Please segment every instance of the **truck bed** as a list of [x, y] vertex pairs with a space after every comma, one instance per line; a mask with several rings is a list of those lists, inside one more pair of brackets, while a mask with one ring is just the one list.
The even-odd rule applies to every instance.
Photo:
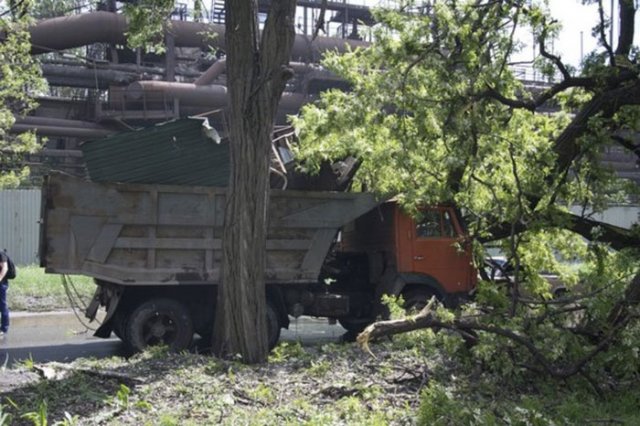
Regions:
[[[42, 222], [40, 244], [41, 265], [50, 273], [81, 274], [117, 284], [137, 286], [149, 285], [218, 284], [220, 277], [221, 251], [226, 188], [106, 183], [94, 183], [59, 173], [49, 175], [43, 184]], [[266, 278], [267, 283], [287, 284], [305, 283], [317, 280], [321, 266], [338, 230], [343, 226], [376, 206], [377, 202], [371, 194], [272, 190], [269, 214]]]

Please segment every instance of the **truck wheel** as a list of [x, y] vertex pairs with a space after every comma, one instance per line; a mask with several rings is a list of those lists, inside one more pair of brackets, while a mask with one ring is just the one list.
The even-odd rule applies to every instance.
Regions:
[[367, 318], [339, 318], [338, 321], [342, 327], [352, 334], [358, 334], [363, 331], [366, 327], [374, 322], [373, 319]]
[[281, 330], [281, 325], [279, 319], [278, 313], [273, 303], [268, 300], [266, 308], [267, 316], [267, 334], [269, 351], [274, 348], [278, 342], [280, 336]]
[[159, 345], [163, 344], [176, 351], [187, 349], [193, 337], [194, 329], [190, 314], [184, 304], [170, 299], [153, 299], [143, 303], [132, 312], [126, 326], [126, 340], [133, 350], [140, 351], [149, 346]]
[[403, 307], [408, 314], [414, 314], [420, 312], [427, 304], [432, 297], [436, 295], [436, 299], [439, 299], [437, 295], [433, 292], [427, 289], [421, 289], [417, 290], [410, 290], [402, 294], [404, 301]]
[[113, 317], [112, 321], [113, 327], [112, 325], [112, 330], [117, 337], [126, 342], [126, 324], [127, 316], [126, 312], [116, 311]]

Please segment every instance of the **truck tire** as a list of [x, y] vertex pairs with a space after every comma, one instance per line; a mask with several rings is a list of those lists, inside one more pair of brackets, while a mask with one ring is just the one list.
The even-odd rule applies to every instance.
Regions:
[[354, 334], [358, 334], [363, 331], [366, 327], [374, 322], [374, 320], [370, 318], [339, 318], [338, 321], [340, 325], [350, 333]]
[[407, 291], [402, 294], [404, 301], [403, 307], [408, 314], [414, 313], [413, 314], [417, 313], [424, 308], [432, 297], [435, 296], [439, 301], [440, 299], [437, 294], [432, 291], [428, 289], [412, 289]]
[[281, 326], [277, 310], [274, 304], [269, 300], [267, 300], [266, 312], [267, 314], [267, 335], [269, 351], [274, 348], [278, 342], [280, 336], [281, 330]]
[[187, 349], [192, 341], [194, 330], [192, 320], [188, 310], [183, 304], [175, 300], [158, 298], [147, 301], [138, 306], [131, 314], [126, 324], [126, 340], [133, 351], [141, 351], [150, 346], [163, 344], [176, 351]]
[[116, 336], [122, 340], [123, 342], [127, 342], [126, 333], [126, 329], [127, 313], [123, 311], [119, 310], [115, 312], [112, 321], [112, 330]]

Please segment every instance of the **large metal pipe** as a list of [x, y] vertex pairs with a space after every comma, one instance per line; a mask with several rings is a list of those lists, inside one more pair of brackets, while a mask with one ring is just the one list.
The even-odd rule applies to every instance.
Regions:
[[102, 130], [111, 130], [108, 128], [95, 123], [86, 121], [56, 118], [52, 117], [33, 116], [17, 117], [15, 124], [20, 124], [43, 125], [61, 127], [71, 127]]
[[181, 104], [196, 106], [207, 106], [213, 109], [226, 105], [227, 101], [227, 87], [220, 85], [211, 85], [199, 86], [192, 83], [183, 83], [152, 80], [144, 80], [131, 83], [127, 88], [126, 93], [127, 98], [131, 100], [158, 100], [159, 94], [164, 99], [170, 98], [179, 99]]
[[[73, 48], [100, 42], [125, 45], [128, 25], [123, 14], [101, 11], [82, 14], [48, 19], [39, 21], [30, 28], [32, 47], [32, 53], [42, 53]], [[171, 21], [168, 30], [173, 36], [176, 47], [199, 47], [206, 50], [210, 47], [224, 49], [225, 33], [223, 25], [183, 21]], [[292, 60], [300, 60], [306, 62], [316, 62], [320, 59], [323, 52], [330, 50], [344, 51], [348, 48], [365, 47], [370, 44], [363, 41], [324, 37], [319, 37], [312, 41], [310, 37], [303, 35], [296, 35], [292, 53]], [[209, 37], [213, 32], [217, 37]]]
[[43, 75], [47, 80], [50, 85], [103, 89], [107, 89], [112, 84], [126, 84], [136, 80], [137, 76], [135, 73], [118, 71], [106, 69], [90, 68], [79, 66], [66, 66], [60, 65], [42, 64], [41, 66]]
[[[307, 74], [312, 72], [322, 76], [322, 78], [333, 80], [339, 79], [336, 75], [317, 64], [300, 62], [290, 62], [289, 66], [293, 69], [296, 74]], [[226, 59], [220, 59], [215, 62], [203, 73], [194, 81], [194, 84], [199, 85], [206, 85], [211, 84], [221, 75], [226, 71]]]
[[100, 138], [114, 134], [116, 131], [67, 127], [47, 126], [24, 124], [14, 124], [10, 130], [11, 133], [20, 133], [30, 131], [35, 131], [38, 135], [47, 136], [72, 137], [89, 139], [96, 138]]
[[74, 137], [83, 138], [98, 138], [117, 133], [118, 130], [103, 126], [94, 123], [77, 120], [71, 120], [45, 117], [31, 116], [18, 118], [10, 130], [13, 133], [20, 133], [28, 131], [36, 131], [39, 135], [48, 136]]
[[[217, 85], [197, 85], [193, 83], [168, 82], [162, 81], [148, 80], [131, 83], [126, 90], [127, 99], [138, 101], [145, 100], [169, 99], [173, 98], [180, 99], [180, 107], [205, 107], [208, 109], [214, 109], [221, 108], [227, 105], [228, 99], [227, 90], [225, 86]], [[292, 112], [297, 111], [305, 103], [310, 101], [310, 98], [302, 94], [286, 92], [282, 97], [279, 106], [279, 108]]]
[[194, 81], [194, 84], [199, 86], [212, 84], [219, 76], [225, 72], [226, 68], [226, 59], [220, 59], [214, 63], [199, 77]]
[[45, 19], [37, 22], [29, 29], [31, 37], [32, 53], [44, 53], [78, 47], [100, 42], [119, 44], [126, 44], [126, 38], [125, 33], [128, 27], [124, 15], [109, 12], [100, 11], [90, 13]]

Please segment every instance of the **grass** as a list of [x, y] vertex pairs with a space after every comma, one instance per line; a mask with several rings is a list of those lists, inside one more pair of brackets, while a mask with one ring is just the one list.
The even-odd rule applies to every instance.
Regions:
[[[11, 311], [40, 311], [70, 309], [70, 304], [61, 276], [56, 274], [46, 274], [43, 268], [33, 265], [17, 266], [17, 279], [11, 280], [8, 294], [8, 300]], [[95, 286], [91, 278], [82, 276], [70, 276], [70, 280], [80, 296], [85, 303], [90, 300], [95, 290]]]
[[[21, 424], [30, 424], [27, 418], [46, 419], [51, 424], [179, 425], [221, 424], [226, 425], [408, 425], [578, 425], [583, 424], [640, 425], [640, 388], [632, 381], [614, 389], [604, 389], [601, 395], [594, 394], [588, 386], [576, 386], [582, 382], [565, 383], [537, 380], [534, 387], [528, 382], [496, 380], [477, 366], [461, 366], [438, 348], [402, 345], [386, 341], [371, 344], [377, 358], [372, 357], [353, 344], [294, 347], [304, 359], [292, 356], [258, 366], [246, 366], [200, 354], [172, 353], [163, 348], [152, 348], [131, 358], [81, 359], [60, 370], [54, 362], [48, 366], [62, 375], [50, 380], [36, 378], [30, 383], [0, 395], [0, 414], [22, 420]], [[309, 374], [311, 368], [321, 362], [330, 367], [321, 375]], [[292, 346], [281, 343], [280, 351], [291, 355]]]

